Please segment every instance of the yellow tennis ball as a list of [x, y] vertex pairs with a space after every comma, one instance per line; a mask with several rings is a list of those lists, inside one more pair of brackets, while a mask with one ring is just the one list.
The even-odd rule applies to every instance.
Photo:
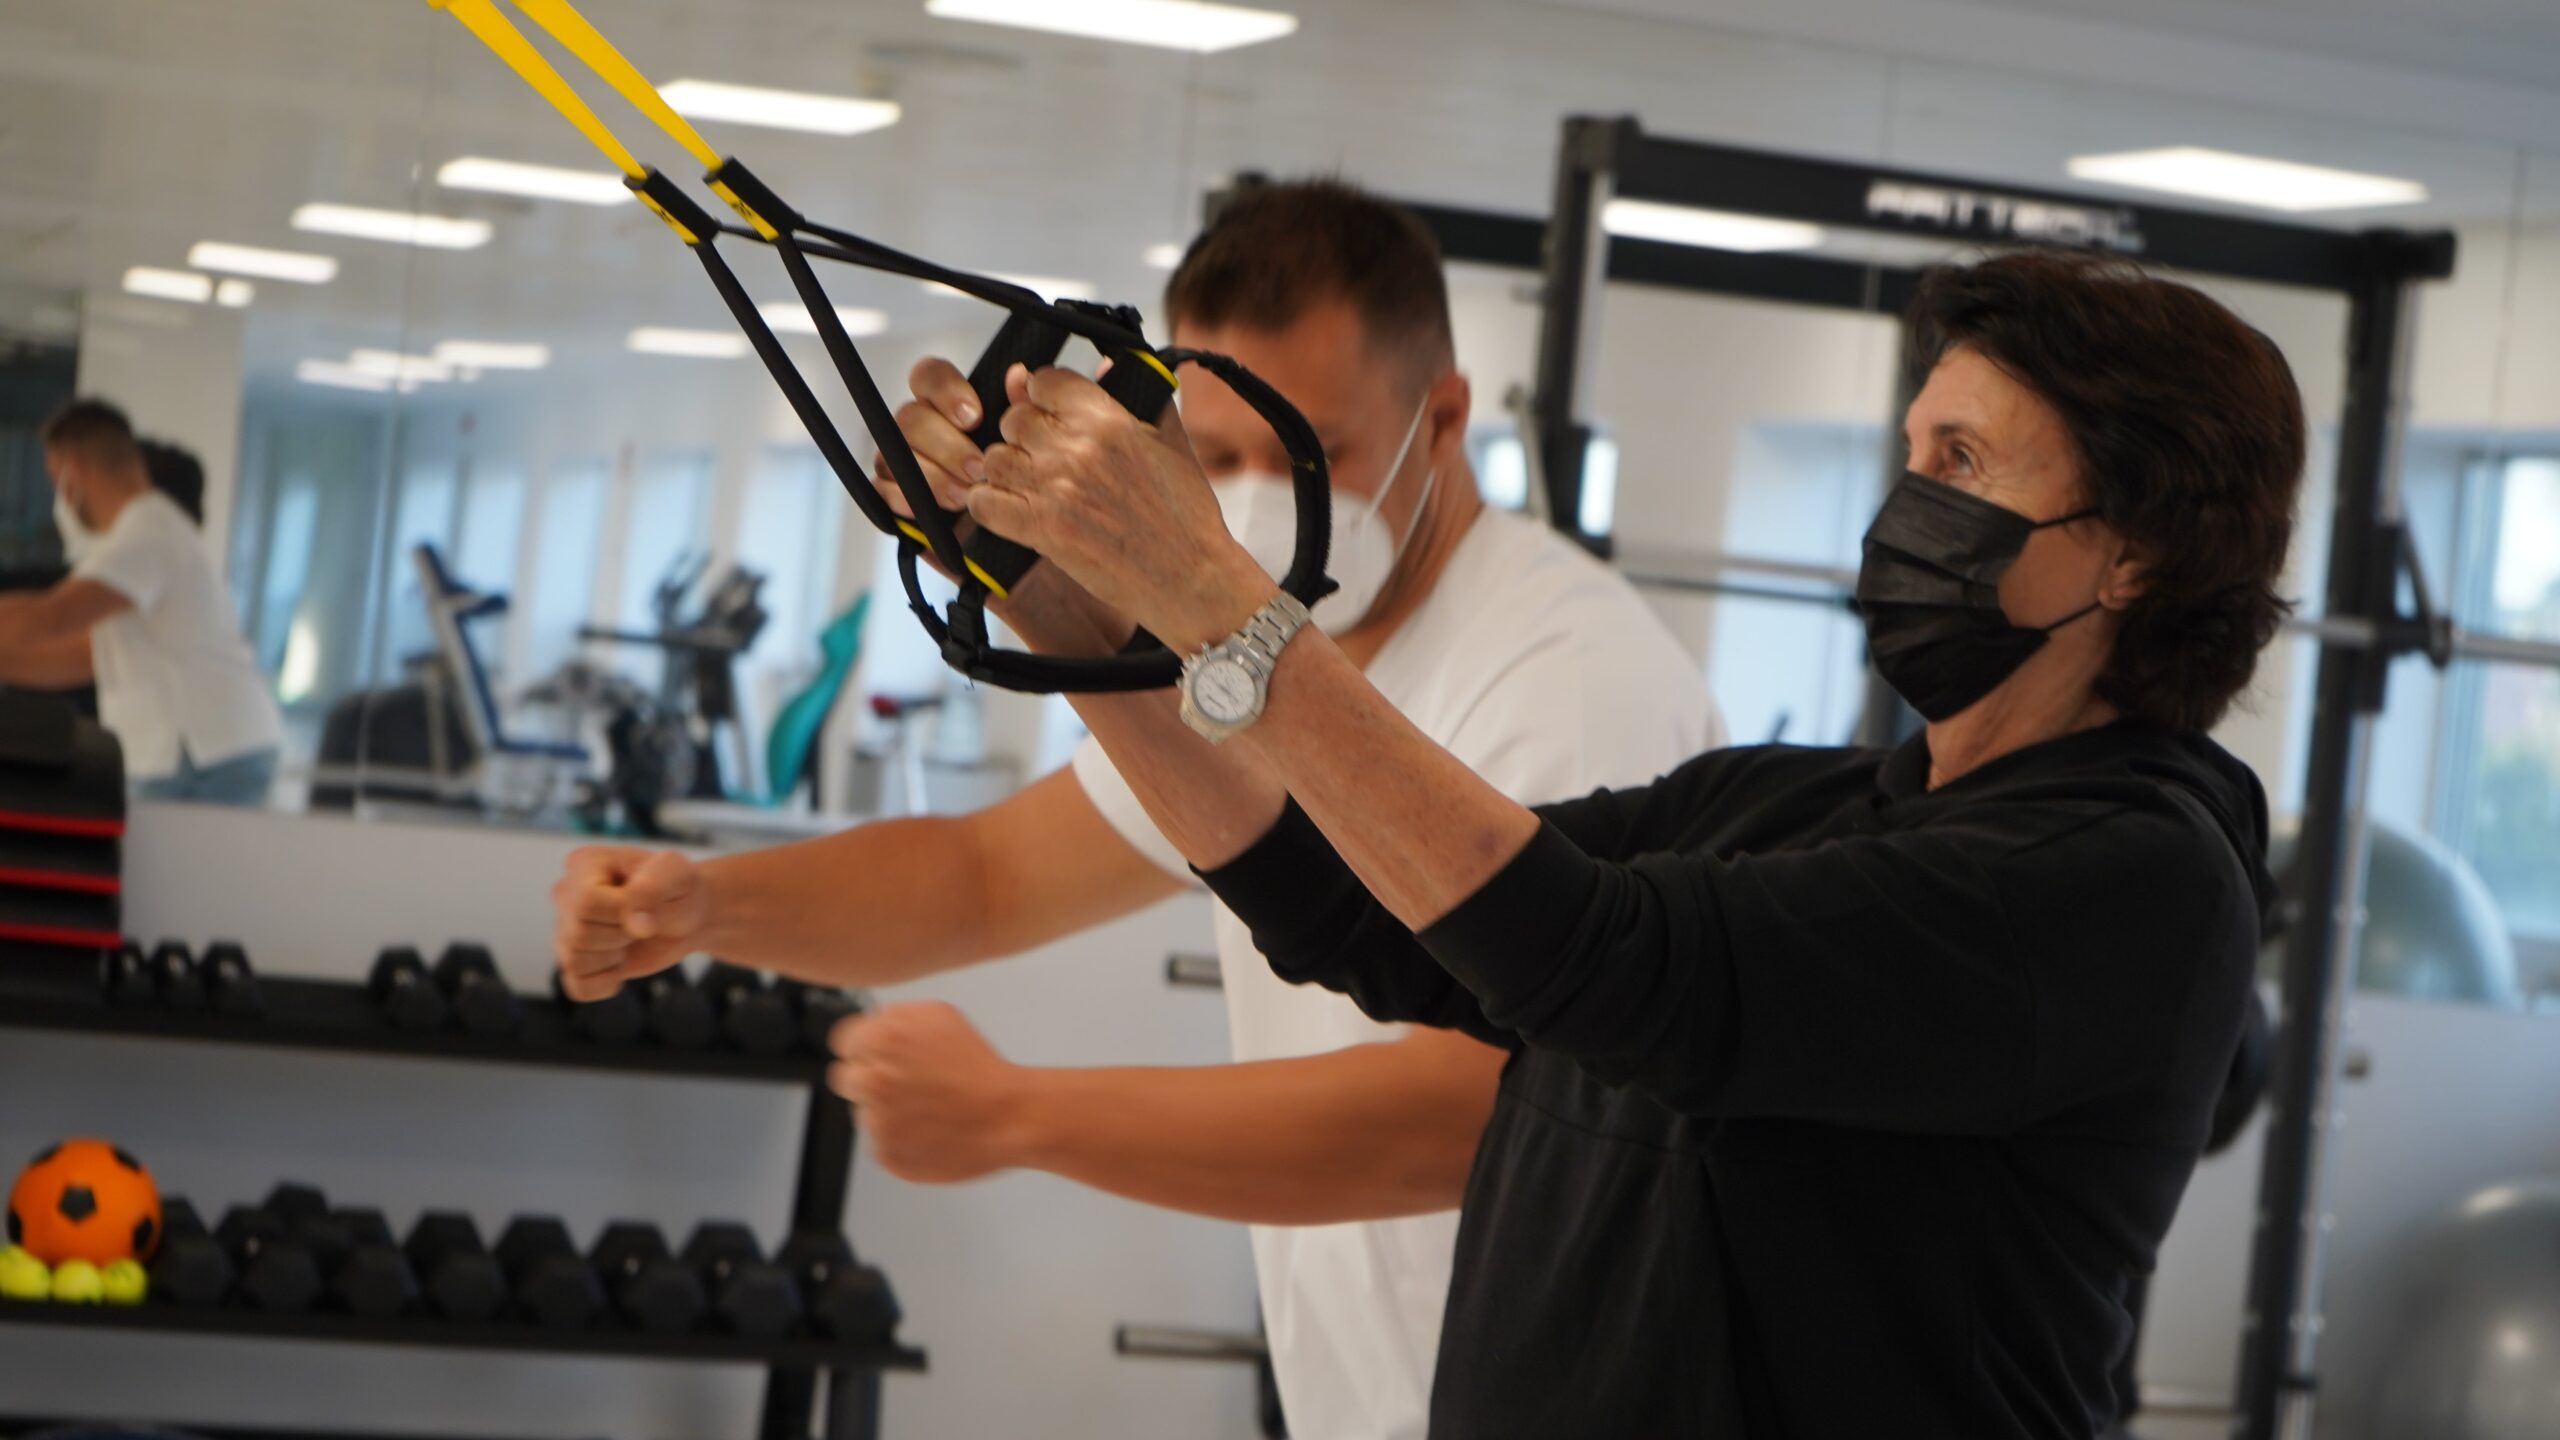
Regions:
[[16, 1300], [40, 1301], [50, 1298], [52, 1278], [48, 1267], [29, 1252], [17, 1246], [0, 1249], [0, 1297]]
[[56, 1267], [53, 1277], [52, 1298], [56, 1303], [79, 1304], [95, 1304], [103, 1300], [103, 1279], [97, 1267], [88, 1261], [71, 1259]]
[[139, 1263], [128, 1259], [113, 1261], [100, 1269], [104, 1301], [114, 1305], [138, 1305], [146, 1298], [148, 1291], [147, 1273]]

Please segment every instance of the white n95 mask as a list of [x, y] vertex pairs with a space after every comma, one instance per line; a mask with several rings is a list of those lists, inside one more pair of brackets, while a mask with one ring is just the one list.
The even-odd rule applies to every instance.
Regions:
[[53, 518], [60, 536], [66, 562], [76, 565], [93, 549], [102, 537], [83, 523], [69, 499], [57, 492], [54, 499]]
[[[1398, 482], [1429, 400], [1417, 408], [1376, 497], [1365, 499], [1334, 488], [1330, 493], [1331, 533], [1327, 571], [1339, 588], [1314, 606], [1311, 617], [1325, 633], [1339, 635], [1357, 627], [1368, 615], [1393, 574], [1436, 485], [1436, 469], [1428, 472], [1414, 521], [1402, 535], [1390, 541], [1380, 510]], [[1275, 581], [1287, 571], [1296, 551], [1296, 494], [1290, 479], [1265, 472], [1243, 472], [1211, 483], [1228, 530]]]

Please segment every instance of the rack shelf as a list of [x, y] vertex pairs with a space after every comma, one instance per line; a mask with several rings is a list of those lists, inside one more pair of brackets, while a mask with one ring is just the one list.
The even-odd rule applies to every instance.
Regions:
[[523, 996], [523, 1025], [512, 1037], [481, 1037], [450, 1029], [426, 1032], [396, 1030], [383, 1019], [364, 985], [348, 982], [262, 976], [259, 981], [267, 1012], [257, 1019], [149, 1008], [115, 1008], [93, 1000], [64, 1000], [0, 994], [0, 1027], [64, 1030], [186, 1041], [326, 1050], [411, 1058], [514, 1064], [805, 1085], [817, 1083], [823, 1072], [823, 1058], [803, 1053], [763, 1056], [727, 1049], [679, 1050], [651, 1043], [617, 1046], [593, 1043], [575, 1033], [564, 1010], [547, 997]]
[[[119, 1415], [111, 1419], [94, 1416], [81, 1417], [0, 1415], [0, 1436], [25, 1436], [56, 1429], [138, 1428], [159, 1431], [175, 1431], [204, 1440], [437, 1440], [423, 1435], [403, 1435], [360, 1429], [329, 1429], [211, 1426], [187, 1422]], [[471, 1437], [471, 1440], [496, 1440], [496, 1437]]]
[[[85, 1417], [0, 1415], [0, 1436], [24, 1436], [62, 1428], [88, 1429], [133, 1427], [165, 1431], [174, 1430], [204, 1440], [432, 1440], [424, 1436], [403, 1436], [359, 1429], [305, 1429], [200, 1425], [187, 1422], [118, 1416], [111, 1420], [93, 1416]], [[472, 1440], [495, 1440], [495, 1437], [472, 1437]]]
[[[409, 1032], [389, 1026], [361, 983], [261, 976], [265, 1014], [252, 1018], [148, 1008], [116, 1009], [88, 995], [70, 999], [0, 990], [0, 1028], [44, 1029], [167, 1041], [327, 1051], [392, 1058], [645, 1074], [666, 1078], [776, 1083], [799, 1090], [806, 1110], [789, 1229], [841, 1230], [855, 1139], [851, 1110], [824, 1088], [824, 1058], [806, 1054], [761, 1056], [728, 1049], [679, 1050], [649, 1043], [612, 1047], [577, 1036], [564, 1009], [546, 996], [525, 996], [519, 1031], [506, 1037], [479, 1037], [456, 1030]], [[332, 1313], [275, 1314], [243, 1309], [185, 1310], [173, 1306], [91, 1307], [0, 1301], [0, 1323], [257, 1339], [764, 1366], [769, 1371], [757, 1440], [877, 1440], [881, 1374], [923, 1370], [924, 1352], [892, 1342], [864, 1345], [808, 1338], [760, 1341], [715, 1334], [660, 1336], [618, 1328], [566, 1333], [518, 1323], [465, 1324], [426, 1319], [373, 1320]]]
[[580, 1356], [833, 1369], [922, 1371], [926, 1362], [923, 1352], [893, 1344], [857, 1344], [807, 1337], [759, 1340], [716, 1334], [657, 1335], [631, 1330], [550, 1331], [529, 1324], [497, 1322], [465, 1323], [426, 1318], [372, 1319], [326, 1312], [287, 1314], [225, 1308], [199, 1310], [152, 1304], [129, 1307], [73, 1305], [0, 1300], [0, 1324], [225, 1336], [275, 1340], [490, 1351], [557, 1356]]

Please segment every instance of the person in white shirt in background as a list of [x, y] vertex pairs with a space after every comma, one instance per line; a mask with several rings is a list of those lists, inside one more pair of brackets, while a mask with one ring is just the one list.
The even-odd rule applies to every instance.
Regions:
[[[910, 1180], [949, 1183], [1015, 1167], [1042, 1169], [1155, 1205], [1250, 1223], [1274, 1372], [1296, 1440], [1405, 1440], [1423, 1435], [1462, 1190], [1507, 1054], [1451, 1031], [1377, 1025], [1342, 997], [1277, 981], [1241, 926], [1221, 909], [1215, 921], [1236, 1064], [1214, 1068], [1036, 1069], [1006, 1063], [951, 1006], [895, 1003], [838, 1030], [835, 1075], [885, 1168]], [[1195, 241], [1168, 286], [1172, 342], [1233, 355], [1303, 411], [1326, 446], [1335, 492], [1331, 572], [1343, 587], [1313, 612], [1415, 723], [1526, 803], [1647, 780], [1723, 736], [1701, 672], [1623, 579], [1546, 526], [1484, 506], [1466, 452], [1470, 386], [1457, 367], [1437, 244], [1417, 219], [1337, 181], [1266, 185], [1245, 192]], [[674, 853], [595, 847], [574, 854], [556, 891], [559, 956], [571, 994], [593, 999], [698, 950], [827, 983], [880, 985], [1022, 951], [1148, 905], [1196, 882], [1095, 744], [1062, 770], [976, 815], [876, 822], [828, 838], [695, 864]], [[1234, 532], [1276, 573], [1292, 556], [1295, 504], [1279, 439], [1224, 383], [1196, 370], [1182, 376], [1182, 416]], [[957, 507], [974, 469], [974, 398], [959, 370], [937, 359], [918, 366], [901, 422], [945, 504]], [[1017, 586], [1006, 617], [1038, 643], [1044, 587], [1045, 566]]]
[[279, 712], [244, 640], [200, 534], [185, 512], [153, 486], [131, 425], [119, 409], [101, 400], [81, 398], [46, 420], [40, 438], [70, 575], [47, 591], [0, 597], [0, 682], [34, 690], [96, 686], [100, 721], [121, 743], [128, 779], [141, 797], [261, 806], [274, 776], [282, 730]]

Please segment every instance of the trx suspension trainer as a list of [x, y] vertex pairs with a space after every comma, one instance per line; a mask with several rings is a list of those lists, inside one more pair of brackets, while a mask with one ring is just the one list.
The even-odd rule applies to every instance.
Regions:
[[[1112, 363], [1100, 386], [1139, 420], [1153, 424], [1177, 391], [1177, 369], [1193, 364], [1219, 377], [1269, 423], [1290, 457], [1297, 507], [1296, 551], [1280, 586], [1310, 607], [1335, 587], [1324, 575], [1330, 536], [1329, 478], [1322, 446], [1301, 414], [1271, 387], [1228, 356], [1147, 343], [1134, 308], [1046, 299], [1020, 285], [939, 265], [805, 218], [733, 157], [722, 157], [567, 0], [512, 0], [513, 5], [705, 166], [704, 184], [746, 223], [723, 223], [619, 140], [493, 0], [427, 0], [453, 15], [622, 171], [625, 185], [689, 248], [844, 489], [871, 525], [898, 540], [900, 575], [912, 610], [953, 668], [988, 685], [1032, 693], [1131, 691], [1169, 687], [1178, 677], [1180, 659], [1141, 629], [1118, 655], [1093, 658], [1050, 657], [995, 646], [984, 615], [989, 598], [1001, 600], [1040, 558], [1030, 549], [980, 527], [962, 539], [962, 513], [944, 511], [816, 275], [814, 258], [935, 282], [1010, 312], [969, 375], [983, 418], [971, 437], [983, 448], [998, 442], [1007, 371], [1017, 363], [1036, 369], [1054, 363], [1070, 338], [1083, 338]], [[898, 514], [878, 492], [717, 247], [722, 235], [769, 246], [778, 256], [913, 519]], [[946, 612], [937, 611], [922, 589], [919, 562], [928, 557], [956, 579], [959, 592]]]

